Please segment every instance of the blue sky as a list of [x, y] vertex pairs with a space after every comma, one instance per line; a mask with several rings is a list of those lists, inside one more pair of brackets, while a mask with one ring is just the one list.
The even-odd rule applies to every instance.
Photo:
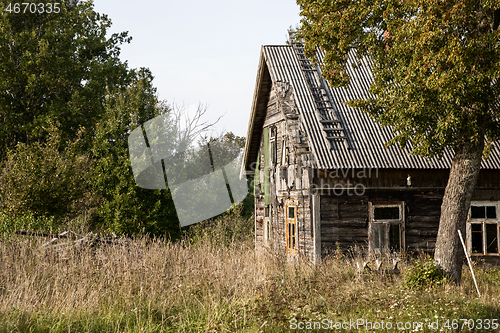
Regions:
[[215, 128], [215, 132], [230, 131], [240, 136], [246, 136], [257, 71], [261, 45], [284, 44], [287, 38], [287, 28], [296, 26], [299, 22], [299, 9], [294, 0], [255, 0], [249, 1], [211, 0], [173, 1], [145, 0], [141, 1], [121, 0], [94, 0], [96, 12], [108, 14], [113, 22], [111, 32], [128, 31], [133, 38], [131, 43], [122, 47], [121, 59], [128, 61], [130, 68], [145, 67], [150, 69], [155, 77], [154, 84], [157, 88], [160, 98], [192, 109], [200, 103], [209, 105], [206, 120], [215, 121], [219, 116], [224, 115]]

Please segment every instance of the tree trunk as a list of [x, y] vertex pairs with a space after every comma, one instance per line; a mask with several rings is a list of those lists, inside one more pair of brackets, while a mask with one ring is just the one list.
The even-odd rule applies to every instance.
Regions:
[[465, 142], [461, 144], [456, 148], [450, 172], [449, 179], [445, 191], [441, 208], [441, 213], [437, 239], [434, 257], [438, 266], [455, 282], [460, 284], [464, 252], [457, 231], [459, 230], [465, 235], [467, 217], [473, 192], [478, 178], [484, 145], [484, 136], [482, 135], [477, 143]]

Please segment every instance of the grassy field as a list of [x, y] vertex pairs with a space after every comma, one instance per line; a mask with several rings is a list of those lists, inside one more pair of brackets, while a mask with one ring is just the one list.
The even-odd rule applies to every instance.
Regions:
[[[294, 264], [287, 263], [284, 257], [255, 252], [252, 237], [236, 237], [226, 220], [207, 234], [201, 226], [192, 240], [174, 243], [144, 238], [133, 239], [126, 245], [112, 245], [76, 248], [71, 247], [59, 252], [40, 247], [46, 239], [24, 236], [3, 237], [0, 241], [0, 332], [257, 332], [285, 332], [300, 327], [307, 331], [320, 331], [327, 328], [340, 328], [344, 332], [387, 331], [390, 322], [393, 331], [472, 331], [473, 326], [478, 332], [494, 331], [492, 322], [485, 319], [500, 319], [500, 270], [487, 270], [476, 267], [476, 275], [483, 296], [478, 298], [469, 271], [464, 267], [463, 285], [457, 286], [444, 282], [409, 288], [407, 284], [411, 263], [400, 263], [401, 275], [369, 274], [359, 275], [350, 259], [341, 255], [333, 256], [316, 267], [300, 260]], [[459, 319], [472, 319], [466, 322]]]

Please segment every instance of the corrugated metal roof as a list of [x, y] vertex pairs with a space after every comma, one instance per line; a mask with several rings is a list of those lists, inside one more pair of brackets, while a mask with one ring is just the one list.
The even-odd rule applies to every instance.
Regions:
[[[385, 143], [393, 138], [394, 134], [389, 127], [383, 127], [372, 119], [365, 112], [348, 106], [346, 102], [353, 99], [367, 98], [369, 86], [373, 78], [367, 59], [361, 60], [361, 66], [354, 67], [349, 64], [357, 62], [353, 53], [349, 55], [347, 70], [352, 79], [348, 88], [331, 88], [327, 83], [323, 82], [337, 118], [341, 121], [341, 126], [344, 130], [347, 138], [347, 146], [339, 141], [332, 146], [322, 133], [322, 128], [316, 115], [315, 105], [306, 81], [302, 73], [296, 54], [291, 46], [282, 46], [263, 46], [264, 56], [272, 81], [285, 81], [290, 83], [294, 90], [295, 99], [303, 128], [309, 139], [309, 144], [316, 162], [316, 167], [321, 169], [352, 168], [422, 168], [436, 169], [450, 168], [452, 163], [452, 151], [446, 151], [441, 158], [426, 159], [419, 156], [410, 155], [410, 147], [403, 150], [396, 146], [385, 147]], [[496, 143], [492, 149], [488, 159], [482, 161], [481, 167], [487, 169], [495, 169], [500, 168], [500, 146]], [[323, 59], [324, 53], [318, 52], [319, 62]]]

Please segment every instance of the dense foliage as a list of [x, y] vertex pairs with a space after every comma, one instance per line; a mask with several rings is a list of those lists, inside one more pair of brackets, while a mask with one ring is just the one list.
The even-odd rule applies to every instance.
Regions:
[[60, 149], [61, 141], [60, 132], [54, 125], [47, 129], [49, 136], [46, 143], [41, 144], [37, 142], [30, 144], [19, 143], [15, 149], [8, 151], [7, 157], [0, 171], [0, 209], [14, 217], [19, 217], [30, 212], [35, 215], [42, 216], [51, 216], [61, 219], [67, 217], [73, 217], [85, 209], [89, 209], [92, 204], [90, 190], [86, 185], [92, 176], [90, 168], [91, 161], [89, 155], [79, 153], [79, 147], [82, 131], [80, 131], [76, 140], [67, 143], [65, 149]]
[[417, 154], [428, 156], [442, 153], [446, 147], [453, 149], [463, 140], [481, 141], [484, 134], [492, 142], [500, 137], [499, 113], [500, 77], [500, 31], [498, 27], [500, 16], [500, 1], [425, 1], [421, 0], [401, 1], [397, 0], [357, 1], [347, 1], [297, 0], [301, 7], [302, 23], [301, 32], [306, 41], [306, 49], [309, 56], [313, 56], [316, 48], [321, 46], [326, 52], [322, 74], [335, 86], [347, 84], [350, 79], [346, 71], [347, 54], [354, 51], [358, 57], [369, 56], [373, 64], [374, 79], [370, 90], [372, 97], [352, 104], [365, 110], [384, 125], [391, 125], [398, 134], [391, 143], [398, 143], [402, 146], [410, 143]]
[[413, 265], [409, 267], [405, 273], [404, 278], [406, 286], [410, 288], [417, 288], [443, 284], [446, 281], [443, 273], [436, 265], [434, 260], [431, 257], [427, 256], [419, 260], [413, 259]]
[[[96, 126], [92, 149], [93, 157], [95, 161], [92, 167], [94, 175], [90, 182], [94, 192], [100, 195], [100, 203], [98, 208], [99, 224], [120, 234], [128, 234], [144, 232], [155, 234], [171, 233], [175, 235], [180, 232], [179, 225], [169, 190], [150, 190], [139, 188], [136, 184], [130, 163], [128, 147], [128, 134], [134, 129], [146, 121], [162, 114], [171, 112], [167, 106], [157, 102], [155, 89], [152, 85], [152, 74], [146, 70], [140, 70], [130, 86], [125, 89], [109, 93], [106, 99], [104, 117]], [[172, 132], [176, 129], [171, 127], [163, 130]]]
[[[32, 227], [39, 231], [43, 230], [37, 221], [48, 221], [47, 229], [71, 226], [71, 221], [83, 221], [88, 228], [113, 231], [119, 234], [145, 233], [175, 237], [180, 236], [179, 222], [169, 189], [149, 190], [138, 187], [131, 168], [127, 135], [150, 119], [163, 115], [166, 121], [161, 133], [169, 138], [169, 157], [186, 148], [192, 162], [196, 158], [193, 137], [209, 124], [200, 122], [200, 118], [188, 119], [189, 128], [181, 129], [183, 115], [181, 111], [158, 99], [151, 72], [146, 69], [130, 69], [119, 58], [121, 44], [131, 41], [126, 32], [108, 35], [111, 21], [107, 16], [95, 12], [91, 0], [70, 6], [60, 2], [60, 12], [34, 14], [30, 12], [10, 13], [4, 10], [10, 1], [0, 0], [0, 120], [0, 211], [4, 227]], [[243, 139], [227, 133], [224, 138], [226, 152], [238, 153], [240, 148], [233, 148], [233, 142], [240, 146]]]
[[[62, 142], [75, 138], [80, 127], [91, 128], [104, 112], [104, 92], [111, 87], [126, 85], [129, 76], [126, 63], [119, 60], [120, 45], [131, 41], [126, 33], [107, 35], [111, 22], [109, 18], [94, 11], [92, 2], [82, 2], [76, 7], [68, 8], [63, 1], [60, 13], [33, 14], [30, 12], [10, 13], [4, 10], [11, 1], [0, 0], [0, 120], [0, 161], [4, 158], [7, 149], [13, 148], [19, 143], [28, 143], [46, 140], [47, 134], [42, 129], [51, 123], [60, 125]], [[92, 133], [87, 131], [86, 141], [88, 145]], [[31, 1], [40, 4], [46, 1]]]

